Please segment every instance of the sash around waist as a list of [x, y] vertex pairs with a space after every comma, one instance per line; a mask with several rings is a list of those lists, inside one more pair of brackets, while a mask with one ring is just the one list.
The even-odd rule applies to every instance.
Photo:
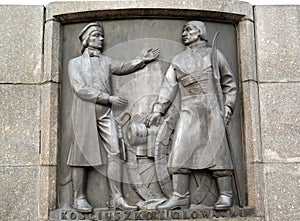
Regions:
[[181, 86], [181, 90], [182, 94], [186, 94], [186, 93], [191, 95], [204, 94], [215, 94], [215, 88], [213, 84], [216, 83], [213, 78], [204, 77], [198, 76], [200, 77], [190, 76], [186, 76], [183, 82], [180, 82], [182, 87]]
[[205, 72], [206, 73], [194, 73], [181, 78], [179, 81], [183, 87], [190, 85], [190, 84], [199, 83], [199, 82], [207, 80], [212, 79], [212, 74], [210, 71], [209, 73]]

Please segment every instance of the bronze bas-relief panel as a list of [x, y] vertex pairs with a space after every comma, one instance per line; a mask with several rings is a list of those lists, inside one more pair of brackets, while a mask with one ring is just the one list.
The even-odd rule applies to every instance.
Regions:
[[[175, 128], [164, 134], [168, 139], [160, 148], [160, 153], [156, 150], [149, 151], [149, 143], [155, 143], [155, 139], [148, 136], [148, 140], [133, 142], [130, 133], [134, 135], [135, 126], [141, 126], [151, 112], [159, 94], [164, 77], [174, 56], [185, 49], [182, 40], [182, 29], [188, 20], [164, 19], [126, 19], [120, 20], [100, 21], [104, 31], [104, 39], [103, 54], [117, 60], [131, 60], [142, 56], [142, 51], [146, 48], [160, 48], [160, 54], [158, 58], [144, 67], [128, 75], [111, 77], [111, 94], [122, 96], [128, 100], [128, 105], [124, 107], [113, 107], [114, 116], [119, 123], [125, 145], [125, 150], [122, 154], [127, 158], [121, 157], [123, 172], [122, 180], [124, 198], [137, 205], [141, 208], [155, 209], [156, 204], [150, 201], [155, 199], [158, 204], [171, 196], [173, 190], [172, 177], [168, 172], [167, 165], [167, 160], [172, 147], [172, 140]], [[59, 187], [59, 207], [72, 207], [73, 201], [73, 191], [71, 179], [71, 167], [67, 165], [69, 151], [74, 133], [72, 129], [72, 91], [68, 74], [68, 63], [70, 59], [81, 55], [81, 43], [78, 38], [79, 32], [89, 23], [63, 24], [63, 45], [61, 103], [61, 122], [60, 127], [61, 135], [59, 159], [60, 161], [58, 177]], [[208, 45], [211, 45], [214, 34], [219, 30], [220, 36], [216, 46], [225, 56], [238, 82], [239, 82], [235, 25], [229, 23], [209, 22], [204, 21], [207, 29]], [[190, 205], [205, 205], [210, 208], [218, 198], [217, 184], [211, 174], [206, 170], [194, 171], [190, 177]], [[106, 166], [98, 166], [89, 169], [87, 182], [86, 193], [89, 203], [95, 208], [107, 208], [107, 202], [109, 202]], [[240, 192], [239, 198], [245, 203], [243, 168], [243, 158], [240, 116], [240, 96], [237, 92], [235, 110], [228, 128], [230, 134], [232, 150], [235, 156], [235, 166], [240, 179], [238, 184]], [[172, 114], [180, 110], [180, 99], [178, 94], [165, 117], [172, 119]], [[234, 186], [234, 205], [239, 205]], [[125, 112], [129, 114], [131, 119], [127, 121]], [[148, 129], [148, 134], [152, 133]]]

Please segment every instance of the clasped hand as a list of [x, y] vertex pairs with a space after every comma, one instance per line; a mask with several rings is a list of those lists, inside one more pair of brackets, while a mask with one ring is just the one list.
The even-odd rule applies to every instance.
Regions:
[[145, 124], [147, 127], [151, 127], [153, 125], [158, 126], [159, 123], [161, 118], [161, 113], [157, 112], [153, 112], [149, 114], [146, 119]]

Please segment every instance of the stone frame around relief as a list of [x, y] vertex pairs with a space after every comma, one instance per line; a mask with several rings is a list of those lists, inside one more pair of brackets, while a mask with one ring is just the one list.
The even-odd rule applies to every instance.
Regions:
[[185, 5], [179, 2], [167, 1], [161, 4], [152, 4], [148, 1], [128, 2], [125, 8], [121, 1], [115, 2], [91, 2], [77, 3], [73, 2], [63, 3], [51, 3], [46, 8], [46, 17], [44, 39], [44, 70], [42, 78], [42, 98], [41, 123], [42, 127], [41, 132], [41, 152], [40, 163], [42, 168], [40, 176], [44, 177], [40, 190], [40, 211], [39, 210], [40, 218], [47, 219], [50, 211], [55, 209], [57, 205], [57, 173], [59, 141], [59, 126], [61, 74], [62, 36], [62, 28], [64, 24], [87, 21], [93, 21], [96, 16], [98, 20], [110, 18], [114, 19], [139, 17], [158, 18], [201, 19], [234, 23], [236, 25], [238, 56], [239, 79], [241, 99], [241, 108], [242, 140], [244, 151], [244, 156], [247, 200], [246, 205], [256, 207], [256, 215], [263, 214], [263, 194], [260, 188], [261, 183], [260, 172], [262, 169], [260, 165], [255, 164], [261, 157], [260, 137], [258, 107], [258, 93], [256, 73], [256, 56], [254, 36], [254, 28], [252, 10], [252, 6], [243, 2], [236, 2], [222, 3], [218, 1], [209, 4], [210, 1], [198, 1], [194, 0]]

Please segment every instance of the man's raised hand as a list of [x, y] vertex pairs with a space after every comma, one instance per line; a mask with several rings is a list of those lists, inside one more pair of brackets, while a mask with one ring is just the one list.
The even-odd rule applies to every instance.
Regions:
[[147, 63], [148, 63], [156, 59], [160, 54], [160, 50], [159, 48], [155, 48], [155, 49], [150, 48], [148, 49], [144, 49], [142, 53], [143, 53], [142, 58], [146, 64]]

